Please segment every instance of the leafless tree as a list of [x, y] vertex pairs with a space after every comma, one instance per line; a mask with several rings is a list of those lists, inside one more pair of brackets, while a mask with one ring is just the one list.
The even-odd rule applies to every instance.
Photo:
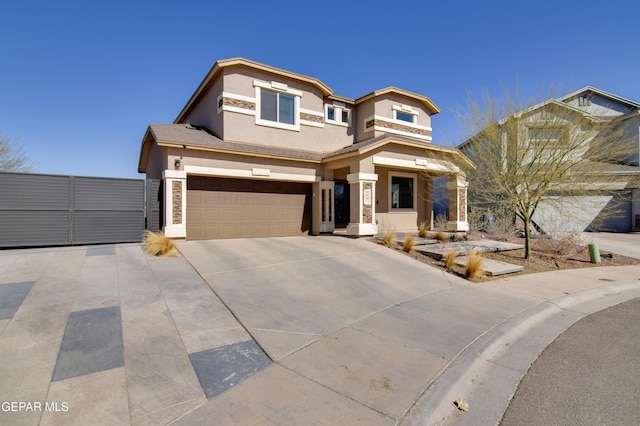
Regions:
[[[531, 234], [534, 215], [541, 205], [563, 205], [563, 215], [580, 214], [580, 204], [576, 200], [595, 191], [618, 189], [630, 183], [640, 168], [632, 166], [628, 159], [638, 156], [638, 147], [629, 142], [619, 115], [599, 116], [548, 96], [542, 102], [538, 96], [522, 100], [518, 93], [512, 95], [506, 89], [500, 98], [493, 98], [485, 88], [480, 101], [470, 93], [466, 111], [459, 115], [459, 121], [470, 137], [459, 147], [478, 167], [469, 172], [469, 205], [511, 211], [523, 221], [525, 241], [525, 258], [531, 258]], [[567, 209], [566, 204], [577, 203], [572, 209]], [[572, 220], [570, 216], [562, 220]]]
[[33, 170], [34, 166], [26, 155], [22, 153], [19, 147], [8, 138], [3, 135], [0, 130], [0, 172], [29, 172]]

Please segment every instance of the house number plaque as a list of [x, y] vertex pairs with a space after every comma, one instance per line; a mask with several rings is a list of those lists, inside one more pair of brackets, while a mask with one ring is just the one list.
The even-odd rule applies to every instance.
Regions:
[[363, 192], [363, 196], [364, 202], [363, 200], [364, 205], [371, 205], [372, 203], [372, 193], [371, 189], [364, 189]]

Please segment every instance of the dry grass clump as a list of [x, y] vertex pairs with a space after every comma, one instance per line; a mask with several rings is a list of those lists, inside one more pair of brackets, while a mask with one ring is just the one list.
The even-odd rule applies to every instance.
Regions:
[[449, 239], [445, 232], [441, 231], [439, 231], [434, 235], [434, 239], [439, 240], [437, 241], [443, 242], [447, 241]]
[[403, 244], [403, 250], [408, 253], [409, 253], [414, 250], [413, 249], [415, 245], [415, 237], [411, 234], [406, 234]]
[[420, 223], [419, 228], [419, 234], [418, 232], [419, 237], [424, 238], [426, 238], [428, 229], [427, 228], [427, 223], [423, 221], [423, 222]]
[[479, 277], [483, 272], [482, 265], [484, 258], [479, 255], [476, 250], [472, 250], [467, 257], [467, 263], [465, 267], [464, 275], [466, 279]]
[[446, 252], [445, 257], [445, 267], [450, 270], [453, 266], [456, 258], [456, 251], [452, 249], [451, 249]]
[[382, 241], [385, 246], [391, 246], [393, 243], [395, 239], [395, 233], [391, 231], [385, 231], [383, 235]]
[[144, 242], [146, 246], [145, 251], [149, 254], [155, 256], [168, 256], [175, 247], [175, 246], [172, 240], [159, 231], [160, 232], [145, 231], [144, 236]]

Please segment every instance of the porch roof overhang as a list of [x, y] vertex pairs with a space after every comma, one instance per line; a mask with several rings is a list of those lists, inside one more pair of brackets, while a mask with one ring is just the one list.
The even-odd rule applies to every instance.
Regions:
[[[395, 135], [383, 135], [376, 138], [351, 145], [333, 153], [326, 154], [323, 159], [323, 163], [327, 163], [351, 157], [365, 155], [376, 149], [386, 146], [399, 146], [413, 148], [417, 148], [425, 153], [414, 160], [414, 165], [419, 169], [424, 168], [430, 159], [433, 165], [439, 161], [446, 161], [453, 164], [461, 170], [472, 170], [476, 168], [473, 162], [457, 149], [426, 143]], [[433, 162], [435, 156], [436, 162]]]

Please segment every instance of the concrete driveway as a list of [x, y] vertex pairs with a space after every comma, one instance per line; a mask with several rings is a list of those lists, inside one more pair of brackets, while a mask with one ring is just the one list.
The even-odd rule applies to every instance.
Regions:
[[[330, 236], [179, 242], [180, 256], [154, 259], [135, 244], [0, 251], [0, 424], [27, 425], [50, 424], [340, 424], [433, 424], [445, 418], [468, 424], [497, 423], [520, 378], [540, 352], [570, 325], [593, 312], [640, 295], [640, 266], [545, 273], [506, 278], [477, 286], [369, 241]], [[460, 397], [472, 402], [471, 412], [462, 415], [451, 403]]]
[[640, 232], [630, 233], [583, 232], [581, 234], [583, 239], [588, 243], [597, 243], [600, 249], [601, 250], [610, 252], [633, 258], [640, 259]]
[[[410, 410], [429, 386], [467, 349], [489, 330], [550, 298], [555, 298], [603, 283], [588, 283], [570, 276], [560, 278], [550, 286], [539, 287], [538, 280], [523, 281], [519, 287], [507, 280], [481, 286], [472, 284], [369, 241], [327, 237], [305, 237], [187, 242], [180, 244], [180, 250], [274, 363], [238, 387], [217, 397], [183, 419], [179, 424], [197, 423], [213, 416], [221, 416], [231, 423], [247, 424], [268, 421], [278, 424], [316, 423], [321, 424], [358, 423], [368, 424], [423, 423], [426, 418], [433, 422], [430, 411]], [[537, 331], [536, 344], [516, 352], [519, 361], [491, 372], [494, 383], [509, 383], [512, 391], [518, 380], [532, 361], [542, 348], [567, 327], [586, 314], [566, 311], [558, 315], [556, 305], [548, 307], [554, 311], [545, 321], [545, 330]], [[505, 329], [486, 339], [494, 345], [497, 336], [505, 336]], [[227, 407], [234, 404], [233, 414]]]
[[[229, 308], [275, 364], [250, 379], [241, 389], [212, 400], [191, 417], [184, 418], [185, 425], [226, 411], [222, 408], [231, 402], [243, 405], [242, 424], [268, 419], [278, 423], [299, 422], [301, 418], [335, 424], [349, 419], [349, 423], [392, 424], [401, 418], [425, 389], [457, 355], [462, 349], [489, 328], [539, 302], [537, 298], [498, 289], [479, 289], [462, 280], [369, 241], [330, 237], [281, 238], [187, 242], [179, 245], [182, 253]], [[299, 412], [278, 409], [285, 401], [300, 400]]]

